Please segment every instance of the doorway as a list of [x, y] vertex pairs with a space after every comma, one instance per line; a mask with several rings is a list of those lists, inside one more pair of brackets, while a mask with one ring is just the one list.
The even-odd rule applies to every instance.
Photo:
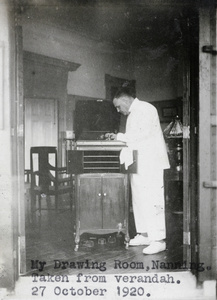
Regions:
[[[53, 142], [55, 146], [57, 141], [57, 132], [58, 129], [55, 120], [57, 120], [57, 112], [56, 105], [54, 100], [40, 99], [26, 99], [26, 130], [29, 132], [26, 132], [26, 141], [30, 141], [25, 145], [25, 153], [28, 154], [31, 146], [36, 146], [44, 144], [44, 145], [48, 145], [48, 140], [51, 146]], [[186, 227], [185, 225], [184, 243], [189, 250], [190, 247], [190, 231], [189, 226], [191, 219], [189, 205], [191, 200], [189, 197], [189, 184], [190, 180], [189, 175], [189, 168], [190, 164], [189, 157], [189, 138], [185, 135], [186, 142], [183, 149], [186, 156], [186, 164], [184, 182], [185, 186], [185, 195], [184, 202], [185, 208], [183, 220], [184, 220]], [[186, 99], [186, 108], [185, 113], [186, 121], [184, 125], [186, 129], [191, 124], [189, 118], [189, 95], [185, 95], [183, 99]], [[183, 69], [183, 77], [189, 79], [189, 69]], [[26, 159], [25, 168], [28, 168], [29, 157], [26, 154]], [[59, 223], [63, 224], [61, 218], [55, 227], [60, 228]], [[189, 81], [182, 80], [189, 88]], [[46, 109], [52, 116], [46, 116]], [[47, 218], [52, 217], [50, 214], [49, 216], [45, 216], [44, 220]], [[189, 56], [186, 60], [188, 65]], [[46, 246], [51, 247], [45, 243], [44, 243], [42, 243]], [[55, 131], [56, 135], [53, 135], [53, 131]], [[54, 232], [52, 227], [50, 232]], [[67, 220], [66, 216], [63, 220]], [[67, 224], [64, 228], [68, 228]], [[72, 218], [69, 215], [68, 219]], [[72, 239], [69, 240], [71, 244]], [[69, 237], [71, 238], [71, 232]], [[54, 248], [56, 250], [56, 244]], [[72, 250], [74, 248], [70, 246]], [[55, 220], [58, 221], [57, 217]], [[43, 136], [45, 138], [43, 141]], [[48, 139], [52, 137], [51, 140]]]
[[58, 128], [57, 100], [53, 99], [39, 99], [27, 98], [25, 101], [25, 170], [30, 169], [30, 148], [34, 146], [57, 146]]

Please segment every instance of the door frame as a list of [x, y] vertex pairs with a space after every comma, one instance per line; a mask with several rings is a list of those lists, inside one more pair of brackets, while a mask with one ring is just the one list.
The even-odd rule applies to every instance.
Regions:
[[18, 276], [26, 272], [26, 244], [25, 221], [25, 199], [24, 176], [24, 103], [23, 80], [23, 44], [22, 27], [15, 23], [15, 67], [16, 73], [15, 71], [16, 83], [15, 89], [16, 95], [16, 105], [13, 106], [13, 109], [15, 124], [12, 124], [12, 127], [17, 130], [14, 141], [13, 145], [16, 156], [14, 155], [12, 159], [14, 164], [16, 165], [17, 185], [15, 189], [17, 194], [17, 224], [18, 229], [13, 229], [17, 234], [15, 237], [15, 242], [17, 242], [18, 262], [17, 264]]
[[[183, 213], [183, 233], [184, 255], [184, 260], [186, 260], [189, 266], [192, 262], [197, 265], [198, 261], [198, 184], [197, 186], [198, 178], [198, 152], [199, 146], [198, 131], [199, 121], [198, 117], [199, 97], [199, 88], [198, 84], [199, 74], [199, 56], [198, 52], [199, 46], [198, 42], [199, 32], [199, 16], [196, 10], [190, 11], [188, 10], [184, 26], [185, 33], [183, 69]], [[196, 267], [191, 270], [193, 274], [198, 275], [198, 271]]]
[[[199, 227], [200, 238], [199, 243], [199, 261], [206, 263], [207, 266], [212, 265], [211, 248], [206, 246], [211, 244], [211, 226], [212, 226], [210, 218], [211, 212], [211, 204], [209, 201], [211, 198], [211, 193], [210, 189], [205, 189], [203, 184], [210, 176], [209, 170], [207, 164], [209, 161], [209, 156], [205, 157], [203, 151], [203, 146], [201, 142], [199, 145], [199, 158], [200, 168], [198, 188], [199, 194], [199, 209], [198, 216], [200, 220]], [[20, 203], [19, 212], [22, 211], [22, 207], [24, 204], [24, 190], [23, 186], [24, 182], [24, 162], [21, 153], [24, 148], [24, 138], [22, 130], [23, 128], [23, 84], [22, 80], [23, 78], [22, 54], [23, 50], [20, 46], [22, 39], [18, 38], [16, 46], [16, 61], [17, 97], [17, 112], [16, 110], [17, 118], [17, 125], [18, 131], [17, 144], [19, 148], [17, 151], [16, 159], [19, 160], [18, 165], [18, 181], [20, 186], [19, 190], [18, 201]], [[205, 85], [210, 85], [211, 80], [210, 75], [210, 69], [212, 57], [208, 54], [205, 54], [200, 51], [200, 58], [202, 63], [200, 67], [200, 110], [199, 133], [199, 139], [209, 147], [209, 137], [207, 133], [210, 133], [210, 124], [205, 121], [210, 119], [210, 112], [207, 106], [209, 104], [204, 99], [211, 99], [211, 91], [206, 89]], [[200, 9], [200, 21], [202, 32], [200, 35], [200, 45], [199, 49], [207, 43], [209, 44], [213, 41], [210, 40], [210, 20], [209, 9]], [[19, 230], [21, 230], [18, 234], [18, 245], [20, 245], [19, 252], [20, 257], [19, 262], [19, 272], [24, 273], [25, 271], [25, 252], [23, 246], [25, 243], [25, 239], [21, 240], [25, 235], [25, 229], [23, 225], [25, 222], [25, 218], [22, 218], [22, 212], [18, 213], [19, 223]], [[211, 273], [207, 270], [204, 272], [200, 272], [199, 276], [200, 281], [211, 277]], [[22, 37], [22, 28], [17, 30], [18, 37]], [[198, 128], [191, 127], [192, 133]], [[208, 199], [208, 201], [204, 201], [204, 199]], [[208, 26], [204, 26], [205, 23]], [[20, 106], [22, 109], [18, 109]]]
[[[216, 64], [216, 56], [209, 52], [202, 51], [204, 46], [211, 46], [216, 47], [216, 6], [213, 2], [211, 6], [205, 6], [200, 8], [200, 45], [199, 49], [200, 63], [200, 75], [199, 82], [200, 86], [199, 131], [200, 144], [199, 145], [199, 180], [198, 184], [199, 196], [199, 261], [204, 263], [205, 269], [204, 271], [199, 273], [199, 281], [216, 279], [216, 269], [217, 265], [216, 256], [216, 245], [217, 223], [216, 212], [217, 208], [216, 191], [216, 187], [211, 184], [216, 182], [216, 149], [213, 144], [216, 146], [216, 128], [217, 124], [216, 119]], [[213, 135], [215, 131], [215, 136]]]

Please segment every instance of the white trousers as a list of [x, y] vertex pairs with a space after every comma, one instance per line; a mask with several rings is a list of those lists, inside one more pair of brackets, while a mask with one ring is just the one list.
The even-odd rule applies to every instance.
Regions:
[[131, 179], [132, 201], [135, 223], [137, 233], [146, 233], [151, 241], [161, 240], [166, 238], [165, 219], [164, 189], [163, 182], [163, 170], [155, 169], [156, 170], [150, 169], [148, 171], [142, 174], [131, 174]]

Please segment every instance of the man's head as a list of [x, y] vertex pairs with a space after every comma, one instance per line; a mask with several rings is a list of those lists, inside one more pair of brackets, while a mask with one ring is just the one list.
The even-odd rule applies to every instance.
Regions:
[[123, 114], [124, 115], [128, 115], [129, 113], [129, 109], [131, 105], [134, 100], [135, 99], [133, 93], [128, 89], [130, 88], [122, 88], [118, 90], [114, 97], [113, 102], [114, 106], [116, 107], [117, 111]]

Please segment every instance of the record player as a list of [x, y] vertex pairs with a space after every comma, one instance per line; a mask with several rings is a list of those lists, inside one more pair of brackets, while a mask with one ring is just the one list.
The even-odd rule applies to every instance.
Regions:
[[83, 233], [106, 234], [115, 233], [120, 234], [120, 232], [125, 233], [125, 238], [126, 248], [128, 248], [129, 240], [128, 226], [129, 204], [129, 184], [128, 173], [136, 173], [136, 152], [134, 152], [134, 162], [127, 170], [121, 165], [119, 160], [120, 152], [126, 145], [125, 143], [108, 139], [107, 133], [114, 133], [119, 131], [119, 127], [121, 122], [120, 115], [115, 109], [111, 101], [95, 100], [85, 100], [83, 101], [78, 101], [76, 105], [74, 118], [75, 122], [74, 126], [75, 130], [75, 145], [74, 150], [67, 150], [67, 166], [68, 172], [75, 175], [75, 216], [76, 220], [75, 231], [75, 251], [79, 249], [80, 235]]

